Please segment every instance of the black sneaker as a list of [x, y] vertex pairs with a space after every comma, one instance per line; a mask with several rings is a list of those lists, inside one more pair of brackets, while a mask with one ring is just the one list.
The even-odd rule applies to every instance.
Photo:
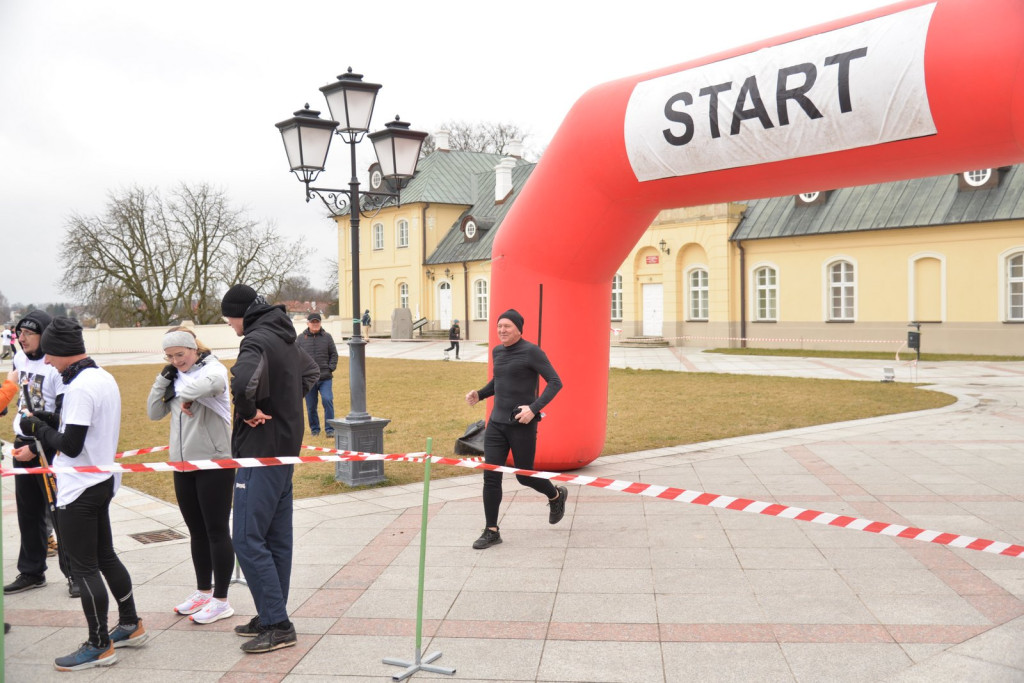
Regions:
[[481, 536], [474, 542], [472, 547], [475, 549], [484, 549], [502, 543], [499, 531], [485, 528]]
[[568, 492], [566, 487], [557, 485], [556, 490], [559, 496], [554, 500], [549, 500], [549, 524], [556, 524], [562, 519], [564, 515]]
[[262, 630], [257, 636], [241, 645], [241, 649], [247, 653], [263, 653], [297, 645], [297, 638], [294, 625], [290, 624], [287, 628], [280, 628], [280, 623]]
[[79, 583], [70, 577], [68, 580], [68, 589], [69, 597], [74, 598], [81, 598], [81, 591]]
[[45, 587], [46, 583], [45, 577], [34, 577], [23, 574], [19, 574], [13, 582], [4, 586], [4, 594], [14, 594], [37, 588]]
[[260, 624], [258, 615], [253, 617], [250, 621], [245, 624], [236, 626], [234, 628], [235, 634], [244, 637], [254, 637], [260, 634], [265, 628]]

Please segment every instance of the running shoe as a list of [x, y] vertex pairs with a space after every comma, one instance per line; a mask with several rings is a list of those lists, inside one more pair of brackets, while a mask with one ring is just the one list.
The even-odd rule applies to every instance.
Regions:
[[144, 628], [141, 619], [135, 624], [118, 624], [117, 627], [110, 632], [109, 636], [112, 643], [116, 648], [129, 647], [138, 647], [145, 643], [148, 639], [149, 635]]
[[109, 666], [116, 662], [116, 653], [112, 642], [104, 649], [85, 642], [74, 652], [68, 655], [56, 658], [54, 664], [57, 671], [76, 671], [101, 666]]
[[226, 600], [210, 599], [201, 610], [188, 618], [195, 623], [204, 624], [212, 623], [222, 619], [228, 618], [234, 614], [234, 610]]
[[174, 612], [183, 615], [190, 615], [199, 611], [211, 600], [212, 596], [210, 593], [205, 593], [197, 590], [192, 594], [182, 603], [174, 607]]

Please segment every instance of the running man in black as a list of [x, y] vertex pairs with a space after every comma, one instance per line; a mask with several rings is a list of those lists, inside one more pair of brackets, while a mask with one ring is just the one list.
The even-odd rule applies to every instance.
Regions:
[[[541, 411], [554, 397], [562, 387], [562, 382], [542, 349], [522, 338], [524, 319], [518, 311], [510, 309], [498, 317], [497, 332], [500, 344], [492, 349], [493, 377], [482, 389], [469, 392], [465, 401], [471, 406], [494, 395], [494, 403], [485, 433], [485, 463], [503, 466], [511, 449], [515, 468], [533, 469], [536, 448], [537, 428]], [[497, 521], [502, 495], [502, 472], [484, 471], [483, 494], [486, 528], [472, 546], [476, 549], [484, 549], [502, 542]], [[555, 524], [563, 518], [568, 491], [564, 486], [555, 487], [549, 480], [517, 475], [518, 482], [543, 494], [548, 498], [550, 523]], [[544, 378], [546, 385], [541, 395], [537, 396], [538, 376]]]

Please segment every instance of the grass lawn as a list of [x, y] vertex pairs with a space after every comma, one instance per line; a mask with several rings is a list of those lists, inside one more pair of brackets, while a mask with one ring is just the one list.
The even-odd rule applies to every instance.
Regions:
[[[602, 454], [614, 454], [938, 407], [955, 402], [953, 396], [915, 388], [912, 384], [636, 370], [611, 369], [606, 443]], [[464, 403], [464, 394], [485, 384], [487, 368], [486, 364], [366, 358], [368, 406], [372, 415], [392, 419], [385, 429], [385, 449], [392, 453], [424, 451], [427, 437], [433, 437], [433, 455], [452, 456], [456, 440], [469, 424], [485, 417], [482, 404], [472, 408]], [[107, 367], [118, 382], [122, 392], [122, 417], [119, 451], [168, 444], [169, 421], [151, 422], [146, 415], [145, 400], [161, 365], [128, 365]], [[334, 480], [334, 462], [296, 466], [294, 481], [296, 497], [313, 497], [352, 490]], [[174, 501], [171, 473], [125, 474], [124, 484], [168, 501]], [[410, 463], [385, 463], [386, 486], [422, 480], [422, 465]], [[342, 362], [334, 379], [335, 413], [339, 418], [348, 413], [348, 365]], [[432, 478], [472, 474], [472, 470], [454, 467], [434, 467]], [[334, 440], [309, 435], [307, 427], [304, 444], [331, 447]], [[6, 440], [14, 438], [9, 418], [0, 425], [0, 436]], [[131, 461], [164, 461], [165, 452], [131, 458]]]

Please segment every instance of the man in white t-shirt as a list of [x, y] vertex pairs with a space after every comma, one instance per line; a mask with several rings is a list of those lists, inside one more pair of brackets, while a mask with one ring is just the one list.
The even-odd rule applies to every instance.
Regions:
[[[135, 609], [131, 577], [113, 548], [109, 506], [120, 483], [120, 475], [107, 472], [62, 472], [57, 475], [57, 518], [61, 542], [81, 589], [81, 599], [89, 630], [88, 639], [77, 651], [54, 660], [56, 670], [69, 671], [113, 664], [116, 660], [115, 648], [143, 645], [148, 636]], [[44, 331], [41, 341], [46, 363], [58, 371], [65, 388], [58, 427], [54, 427], [39, 416], [29, 415], [22, 418], [19, 426], [26, 436], [37, 439], [45, 449], [58, 452], [53, 462], [54, 468], [113, 465], [118, 443], [121, 412], [121, 400], [116, 380], [86, 355], [81, 325], [67, 317], [56, 317]], [[106, 616], [110, 605], [106, 585], [114, 596], [118, 613], [118, 625], [108, 632]], [[14, 457], [20, 461], [25, 457], [24, 449], [14, 451]]]

